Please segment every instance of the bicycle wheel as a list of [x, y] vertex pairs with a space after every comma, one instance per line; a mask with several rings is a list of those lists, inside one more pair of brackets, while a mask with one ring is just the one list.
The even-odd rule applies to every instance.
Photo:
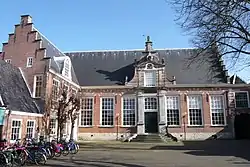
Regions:
[[8, 160], [6, 156], [2, 151], [0, 154], [0, 165], [3, 167], [7, 166], [8, 164]]
[[45, 165], [47, 161], [47, 160], [46, 156], [42, 153], [40, 152], [36, 152], [35, 155], [35, 163], [38, 165]]

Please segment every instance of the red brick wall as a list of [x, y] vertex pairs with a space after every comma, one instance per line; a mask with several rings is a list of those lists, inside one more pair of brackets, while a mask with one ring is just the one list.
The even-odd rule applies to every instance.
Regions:
[[[37, 32], [33, 30], [33, 25], [30, 21], [30, 17], [28, 16], [27, 16], [20, 18], [24, 21], [23, 24], [19, 24], [15, 25], [14, 33], [13, 34], [9, 34], [9, 38], [7, 43], [3, 44], [3, 58], [4, 60], [9, 59], [11, 59], [13, 65], [17, 67], [21, 67], [24, 73], [26, 79], [30, 87], [31, 91], [33, 91], [33, 85], [34, 75], [37, 74], [42, 74], [44, 71], [45, 65], [45, 61], [40, 60], [44, 57], [44, 54], [45, 50], [40, 48], [40, 45], [41, 41], [36, 39]], [[33, 65], [34, 66], [26, 68], [27, 61], [27, 57], [33, 57]]]

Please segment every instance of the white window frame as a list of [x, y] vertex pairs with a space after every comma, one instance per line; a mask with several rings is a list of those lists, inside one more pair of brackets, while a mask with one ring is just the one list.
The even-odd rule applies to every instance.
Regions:
[[[157, 71], [154, 69], [148, 69], [144, 71], [144, 87], [156, 87], [157, 85]], [[150, 72], [155, 74], [151, 74], [156, 76], [155, 77], [154, 80], [155, 78], [154, 84], [150, 85], [148, 85], [148, 82], [146, 81], [148, 81], [146, 76], [147, 74], [148, 73]]]
[[[34, 78], [33, 82], [34, 80], [33, 87], [33, 96], [34, 98], [38, 98], [42, 97], [43, 85], [43, 75], [39, 74], [41, 75], [35, 75]], [[42, 82], [41, 91], [41, 96], [36, 96], [36, 90], [37, 84], [36, 86], [37, 77], [42, 77], [42, 81], [40, 82]]]
[[240, 107], [237, 107], [236, 104], [236, 93], [247, 93], [247, 98], [248, 104], [247, 108], [249, 108], [250, 106], [249, 93], [248, 91], [236, 91], [234, 92], [235, 102], [235, 108], [238, 109], [247, 109], [243, 107], [244, 108]]
[[[115, 127], [115, 116], [116, 118], [115, 113], [115, 109], [116, 111], [115, 106], [116, 106], [115, 103], [115, 97], [110, 97], [106, 96], [108, 97], [101, 97], [100, 100], [100, 126], [103, 127]], [[113, 125], [102, 125], [102, 100], [106, 98], [110, 98], [113, 99]]]
[[[34, 63], [33, 61], [34, 61], [33, 57], [27, 57], [26, 67], [32, 67]], [[30, 60], [31, 60], [32, 61], [30, 61]], [[30, 63], [31, 62], [31, 65]]]
[[181, 109], [180, 104], [181, 106], [180, 95], [166, 95], [165, 98], [165, 115], [166, 123], [168, 124], [167, 117], [167, 109], [168, 111], [167, 104], [167, 97], [177, 97], [178, 103], [179, 118], [179, 125], [169, 125], [167, 126], [170, 127], [180, 127], [182, 123], [181, 120], [182, 120], [181, 117], [181, 110], [180, 112]]
[[[64, 61], [64, 75], [65, 77], [69, 77], [70, 73], [70, 60], [66, 58]], [[66, 68], [67, 65], [68, 68]]]
[[5, 59], [5, 62], [11, 64], [12, 60], [11, 62], [11, 59]]
[[26, 125], [26, 136], [28, 133], [28, 122], [34, 122], [34, 124], [32, 132], [32, 137], [30, 138], [34, 138], [35, 137], [36, 125], [36, 120], [27, 120]]
[[[122, 113], [121, 111], [121, 118], [120, 116], [121, 119], [122, 127], [135, 127], [137, 122], [137, 103], [136, 96], [130, 95], [124, 95], [123, 97], [122, 95], [121, 102], [121, 109]], [[124, 102], [122, 101], [126, 98], [135, 99], [135, 124], [133, 125], [124, 125], [124, 120], [123, 122], [124, 114], [124, 107], [123, 109], [124, 105]]]
[[[54, 81], [58, 82], [57, 93], [60, 93], [59, 91], [60, 89], [60, 81], [57, 79], [53, 78], [52, 83], [52, 91], [53, 93], [53, 81]], [[54, 100], [58, 100], [56, 99], [54, 99], [53, 94], [52, 95], [52, 99]], [[59, 94], [57, 94], [58, 99], [60, 97]]]
[[11, 129], [10, 136], [10, 142], [12, 143], [16, 141], [11, 139], [12, 134], [12, 130], [13, 126], [12, 125], [13, 121], [20, 121], [20, 128], [19, 133], [20, 131], [18, 138], [19, 139], [21, 139], [22, 135], [22, 124], [23, 120], [21, 119], [11, 119], [11, 127], [10, 131]]
[[[154, 96], [144, 96], [143, 101], [143, 108], [145, 111], [146, 112], [158, 112], [158, 107], [159, 103], [158, 105], [158, 99], [156, 95]], [[146, 106], [145, 103], [145, 99], [148, 98], [155, 98], [156, 100], [156, 109], [146, 109], [145, 106]]]
[[[51, 121], [53, 118], [55, 121], [55, 133], [51, 133], [51, 129], [50, 132], [50, 136], [56, 136], [57, 135], [57, 131], [58, 123], [57, 117], [52, 117], [48, 120]], [[50, 129], [50, 125], [51, 125], [49, 121], [49, 127]]]
[[[94, 97], [85, 97], [81, 99], [81, 103], [80, 114], [79, 122], [80, 120], [79, 124], [79, 127], [93, 127], [94, 125], [94, 105], [95, 107], [94, 101]], [[82, 101], [84, 99], [92, 99], [92, 125], [83, 125], [81, 124], [82, 120], [82, 112], [83, 108], [82, 110], [82, 104], [83, 106]], [[89, 111], [88, 109], [87, 111]]]
[[[211, 126], [226, 126], [227, 125], [226, 116], [226, 101], [225, 103], [226, 100], [224, 95], [211, 94], [209, 97], [210, 115]], [[212, 99], [211, 101], [212, 97], [211, 99], [212, 96], [217, 96], [222, 97], [223, 110], [224, 118], [224, 124], [213, 124], [212, 113], [212, 106], [211, 108], [212, 104]]]
[[[203, 101], [203, 96], [200, 94], [191, 94], [187, 95], [187, 107], [188, 121], [188, 126], [193, 127], [199, 127], [204, 126], [204, 116]], [[201, 100], [201, 108], [200, 106], [201, 110], [202, 124], [203, 125], [190, 125], [190, 121], [189, 110], [189, 97], [191, 96], [199, 96]]]

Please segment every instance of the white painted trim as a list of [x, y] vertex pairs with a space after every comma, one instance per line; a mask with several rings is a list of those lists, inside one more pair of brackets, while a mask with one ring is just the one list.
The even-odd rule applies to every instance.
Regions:
[[[63, 65], [62, 76], [66, 77], [67, 78], [71, 81], [72, 81], [71, 69], [72, 65], [70, 58], [67, 56], [66, 55], [64, 61]], [[68, 68], [69, 72], [68, 70], [68, 76], [65, 75], [65, 67], [68, 62], [68, 64], [69, 70]]]
[[44, 79], [42, 74], [36, 74], [38, 75], [34, 75], [33, 86], [33, 95], [32, 93], [33, 96], [31, 97], [36, 98], [40, 98], [41, 96], [40, 97], [36, 97], [35, 95], [36, 91], [36, 81], [38, 76], [42, 76], [42, 83], [43, 85], [43, 81]]
[[[197, 127], [204, 126], [204, 113], [203, 102], [203, 98], [202, 94], [188, 94], [186, 100], [187, 98], [187, 108], [188, 122], [188, 126], [193, 127]], [[192, 96], [199, 96], [201, 99], [201, 113], [202, 121], [202, 125], [190, 125], [189, 110], [189, 97]]]
[[250, 106], [249, 93], [248, 91], [234, 91], [233, 94], [234, 92], [235, 102], [235, 108], [238, 109], [246, 109], [241, 107], [236, 107], [236, 98], [235, 93], [247, 93], [248, 107], [246, 108], [249, 108]]
[[[136, 96], [134, 95], [125, 95], [121, 97], [121, 118], [120, 116], [121, 120], [120, 123], [121, 121], [121, 127], [136, 127], [137, 117], [137, 105]], [[124, 125], [123, 120], [124, 110], [123, 106], [124, 108], [123, 102], [124, 98], [128, 98], [135, 99], [135, 125]]]
[[[34, 63], [34, 58], [32, 57], [27, 57], [26, 67], [32, 67]], [[32, 59], [32, 65], [29, 65], [29, 60]]]
[[[210, 122], [211, 126], [215, 127], [218, 126], [226, 126], [227, 125], [226, 120], [226, 116], [225, 101], [225, 96], [223, 95], [217, 95], [212, 94], [210, 95], [209, 96], [210, 113]], [[223, 110], [224, 118], [224, 124], [219, 124], [221, 125], [218, 124], [214, 125], [213, 123], [212, 116], [212, 110], [211, 106], [212, 102], [211, 104], [211, 97], [214, 96], [218, 96], [222, 97]]]
[[[83, 97], [81, 100], [81, 105], [80, 112], [79, 117], [80, 115], [79, 120], [79, 127], [85, 128], [86, 127], [86, 128], [91, 127], [95, 126], [94, 125], [94, 114], [95, 106], [94, 97]], [[82, 100], [85, 99], [92, 99], [92, 125], [85, 125], [87, 126], [81, 124], [81, 123], [82, 115], [81, 117], [82, 113], [82, 109], [83, 111], [82, 106]]]
[[30, 87], [27, 81], [21, 68], [20, 66], [19, 68], [18, 68], [21, 74], [23, 79], [24, 79], [26, 86], [27, 87], [31, 97], [33, 97], [32, 94], [31, 89], [30, 91]]
[[[181, 120], [182, 116], [181, 113], [180, 109], [181, 111], [181, 106], [180, 95], [166, 95], [165, 98], [165, 119], [166, 123], [168, 126], [169, 127], [177, 127], [181, 126], [182, 118]], [[179, 118], [179, 125], [168, 125], [167, 116], [167, 97], [177, 97], [178, 103]]]
[[15, 140], [11, 140], [12, 130], [13, 127], [12, 124], [13, 121], [20, 121], [20, 132], [18, 138], [19, 139], [21, 139], [22, 135], [22, 124], [23, 120], [21, 119], [17, 119], [13, 118], [15, 119], [11, 119], [11, 125], [10, 134], [9, 138], [11, 143], [15, 142]]
[[3, 106], [4, 106], [4, 104], [1, 94], [0, 96], [0, 105]]
[[71, 84], [72, 85], [80, 89], [80, 86], [67, 78], [55, 72], [54, 70], [50, 69], [49, 68], [49, 72], [64, 80]]
[[34, 122], [34, 125], [32, 133], [32, 138], [36, 137], [35, 136], [36, 126], [36, 120], [32, 120], [28, 119], [26, 122], [26, 136], [27, 134], [28, 122]]
[[[115, 112], [116, 108], [114, 107], [116, 106], [115, 103], [115, 97], [110, 97], [106, 96], [108, 97], [102, 96], [104, 97], [100, 97], [100, 122], [99, 122], [101, 127], [115, 127], [115, 116], [116, 118]], [[102, 100], [106, 98], [110, 98], [113, 99], [113, 125], [102, 125]]]
[[[18, 115], [23, 116], [38, 117], [43, 117], [43, 114], [36, 113], [32, 113], [19, 111], [11, 111], [11, 115]], [[5, 112], [7, 115], [9, 111], [7, 110]]]

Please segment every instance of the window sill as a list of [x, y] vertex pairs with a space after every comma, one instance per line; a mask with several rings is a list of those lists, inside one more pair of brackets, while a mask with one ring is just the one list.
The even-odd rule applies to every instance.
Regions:
[[181, 126], [179, 125], [173, 126], [175, 125], [170, 126], [169, 124], [168, 128], [181, 128]]
[[204, 125], [188, 125], [187, 128], [204, 128]]
[[93, 126], [79, 126], [79, 128], [93, 128]]
[[227, 125], [210, 125], [211, 128], [218, 128], [223, 127], [227, 127]]
[[106, 126], [101, 125], [97, 127], [101, 128], [114, 128], [116, 126], [107, 126]]
[[122, 124], [121, 128], [133, 128], [137, 126], [135, 125], [127, 126], [123, 125]]

